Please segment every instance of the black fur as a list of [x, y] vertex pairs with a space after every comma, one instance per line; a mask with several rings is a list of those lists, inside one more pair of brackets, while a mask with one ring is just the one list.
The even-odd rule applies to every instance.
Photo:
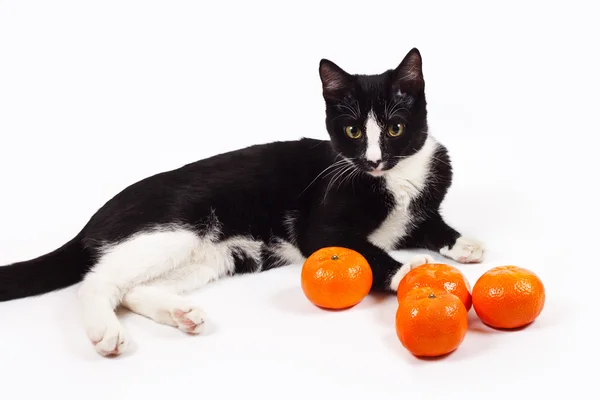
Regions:
[[92, 266], [94, 259], [92, 252], [83, 247], [81, 240], [84, 237], [80, 234], [57, 250], [29, 261], [19, 262], [0, 268], [0, 301], [4, 301], [37, 295], [74, 284], [81, 280], [88, 268]]
[[[401, 159], [420, 151], [427, 137], [426, 103], [420, 53], [414, 48], [396, 69], [377, 75], [349, 75], [330, 61], [322, 60], [320, 67], [326, 110], [326, 125], [331, 141], [310, 139], [262, 144], [215, 156], [147, 178], [130, 186], [110, 200], [96, 213], [73, 240], [54, 252], [31, 261], [17, 263], [0, 268], [0, 301], [40, 294], [71, 285], [80, 280], [93, 264], [102, 245], [118, 242], [138, 232], [168, 225], [184, 225], [201, 234], [210, 233], [218, 225], [219, 240], [242, 234], [263, 241], [262, 260], [258, 261], [238, 249], [232, 251], [236, 273], [248, 273], [278, 267], [286, 263], [276, 257], [273, 249], [281, 239], [293, 244], [306, 256], [325, 246], [343, 246], [359, 251], [367, 258], [374, 272], [373, 291], [389, 291], [389, 279], [402, 265], [386, 252], [367, 241], [367, 236], [381, 224], [395, 204], [394, 196], [386, 190], [383, 178], [367, 174], [374, 167], [364, 160], [365, 140], [348, 138], [344, 128], [350, 124], [363, 129], [368, 111], [372, 109], [381, 126], [403, 123], [406, 131], [398, 137], [382, 136], [384, 170], [392, 169]], [[431, 164], [432, 174], [425, 189], [411, 205], [415, 226], [408, 236], [398, 239], [396, 248], [421, 247], [437, 251], [444, 246], [453, 246], [459, 234], [445, 223], [439, 213], [439, 207], [451, 183], [452, 171], [446, 150], [440, 145]], [[354, 161], [346, 176], [334, 181], [336, 171], [330, 165], [345, 158]]]

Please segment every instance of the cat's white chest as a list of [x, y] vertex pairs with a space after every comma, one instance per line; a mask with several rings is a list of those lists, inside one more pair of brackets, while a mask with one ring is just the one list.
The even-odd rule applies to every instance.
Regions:
[[395, 196], [397, 204], [396, 206], [378, 228], [369, 235], [369, 241], [373, 244], [388, 251], [391, 251], [398, 239], [405, 236], [410, 226], [412, 218], [410, 214], [409, 208], [411, 197], [409, 194], [402, 193]]
[[412, 156], [399, 162], [392, 170], [388, 171], [384, 179], [388, 189], [393, 195], [395, 199], [395, 206], [376, 230], [369, 235], [368, 240], [373, 244], [388, 251], [392, 250], [399, 239], [405, 236], [411, 227], [414, 217], [410, 210], [410, 204], [421, 192], [425, 186], [429, 173], [431, 160], [438, 144], [429, 136], [421, 150]]

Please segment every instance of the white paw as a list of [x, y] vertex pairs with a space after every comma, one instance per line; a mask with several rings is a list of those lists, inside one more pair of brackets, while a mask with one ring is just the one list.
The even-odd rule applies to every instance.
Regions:
[[422, 254], [414, 256], [397, 271], [393, 276], [390, 281], [390, 287], [393, 291], [397, 291], [398, 286], [405, 275], [412, 269], [424, 264], [433, 263], [434, 259], [430, 255]]
[[186, 310], [177, 309], [171, 310], [171, 315], [177, 326], [181, 330], [187, 333], [196, 334], [201, 334], [204, 330], [204, 324], [205, 318], [204, 314], [201, 309], [196, 307], [192, 307]]
[[410, 259], [408, 263], [410, 266], [409, 270], [417, 267], [424, 264], [434, 263], [435, 262], [432, 256], [424, 254], [421, 254], [414, 256]]
[[114, 356], [122, 354], [126, 350], [128, 343], [127, 333], [119, 322], [116, 320], [106, 324], [98, 324], [97, 326], [88, 328], [88, 336], [98, 353], [103, 356]]
[[483, 243], [478, 241], [460, 236], [454, 245], [451, 249], [447, 246], [440, 249], [440, 254], [452, 259], [461, 263], [478, 263], [483, 261], [485, 249]]

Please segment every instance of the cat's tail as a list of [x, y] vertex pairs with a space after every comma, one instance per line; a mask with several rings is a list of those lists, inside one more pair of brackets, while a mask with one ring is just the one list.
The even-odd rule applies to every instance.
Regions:
[[83, 277], [90, 267], [92, 262], [92, 253], [83, 246], [81, 234], [59, 248], [47, 254], [28, 261], [19, 262], [4, 266], [0, 266], [0, 302], [38, 295], [67, 287], [81, 281]]

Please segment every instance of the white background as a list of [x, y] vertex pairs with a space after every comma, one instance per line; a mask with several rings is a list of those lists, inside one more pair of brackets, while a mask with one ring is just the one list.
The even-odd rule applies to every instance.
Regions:
[[547, 305], [536, 323], [519, 332], [496, 332], [485, 327], [473, 316], [464, 344], [450, 356], [438, 361], [419, 361], [402, 348], [394, 333], [395, 298], [370, 297], [352, 310], [334, 313], [317, 310], [304, 298], [299, 285], [299, 264], [259, 275], [226, 279], [190, 295], [208, 313], [208, 335], [196, 338], [129, 313], [122, 318], [135, 344], [122, 358], [105, 359], [98, 356], [84, 334], [75, 294], [77, 286], [44, 296], [0, 304], [0, 396], [17, 399], [54, 395], [70, 399], [166, 397], [194, 399], [215, 398], [397, 398], [523, 398], [543, 394], [577, 395], [597, 380], [597, 262], [595, 258], [598, 220], [596, 196], [599, 74], [597, 14], [589, 2], [461, 2], [387, 1], [302, 2], [222, 1], [0, 1], [0, 265], [31, 258], [52, 250], [71, 238], [106, 200], [136, 180], [217, 153], [265, 141], [326, 137], [318, 64], [325, 56], [352, 73], [377, 73], [396, 66], [413, 46], [419, 48], [423, 57], [432, 134], [449, 148], [455, 168], [455, 182], [443, 206], [447, 221], [466, 234], [485, 241], [489, 250], [484, 264], [460, 267], [473, 283], [486, 270], [500, 264], [517, 264], [538, 273], [547, 288]]

